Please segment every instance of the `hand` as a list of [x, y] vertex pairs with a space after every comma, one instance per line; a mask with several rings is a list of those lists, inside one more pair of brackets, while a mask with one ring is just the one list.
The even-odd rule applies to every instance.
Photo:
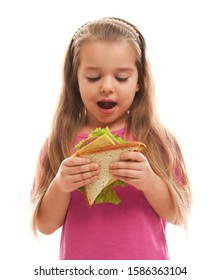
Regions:
[[97, 179], [100, 172], [100, 168], [98, 164], [96, 163], [91, 162], [90, 159], [77, 157], [69, 157], [62, 162], [58, 171], [54, 179], [57, 183], [59, 187], [62, 191], [67, 193], [72, 192], [72, 191], [90, 183], [96, 180]]
[[110, 173], [114, 176], [120, 180], [124, 181], [124, 182], [132, 185], [137, 188], [137, 189], [143, 191], [144, 193], [147, 187], [147, 186], [151, 184], [153, 178], [154, 178], [155, 174], [150, 166], [150, 165], [146, 157], [142, 154], [138, 152], [129, 152], [125, 153], [121, 153], [120, 161], [111, 163], [110, 166]]

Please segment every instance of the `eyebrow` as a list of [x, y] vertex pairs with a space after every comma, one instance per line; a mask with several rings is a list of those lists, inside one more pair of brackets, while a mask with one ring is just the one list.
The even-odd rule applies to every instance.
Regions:
[[[115, 71], [117, 72], [121, 72], [125, 71], [126, 72], [130, 72], [134, 71], [134, 68], [130, 67], [118, 67], [120, 68], [116, 68]], [[87, 66], [89, 67], [85, 67], [84, 70], [90, 70], [94, 71], [101, 70], [101, 68], [99, 67]]]

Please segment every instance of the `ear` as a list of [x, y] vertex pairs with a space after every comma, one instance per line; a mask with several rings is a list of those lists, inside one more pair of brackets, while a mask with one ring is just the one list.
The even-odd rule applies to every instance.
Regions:
[[140, 89], [140, 86], [138, 82], [136, 86], [136, 92], [135, 90], [136, 94]]

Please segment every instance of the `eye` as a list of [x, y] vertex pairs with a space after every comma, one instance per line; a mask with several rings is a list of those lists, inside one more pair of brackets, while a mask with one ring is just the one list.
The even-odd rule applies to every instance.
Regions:
[[101, 78], [99, 77], [87, 77], [87, 80], [90, 82], [95, 82], [99, 80]]
[[127, 82], [128, 78], [129, 77], [116, 77], [117, 81], [118, 81], [122, 83]]

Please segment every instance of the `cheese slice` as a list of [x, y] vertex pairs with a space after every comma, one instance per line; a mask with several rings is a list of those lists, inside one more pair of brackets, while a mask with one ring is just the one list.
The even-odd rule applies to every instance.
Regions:
[[79, 156], [87, 151], [94, 150], [104, 147], [113, 145], [117, 145], [116, 144], [108, 135], [104, 134], [91, 142], [79, 150], [73, 155], [75, 156]]

